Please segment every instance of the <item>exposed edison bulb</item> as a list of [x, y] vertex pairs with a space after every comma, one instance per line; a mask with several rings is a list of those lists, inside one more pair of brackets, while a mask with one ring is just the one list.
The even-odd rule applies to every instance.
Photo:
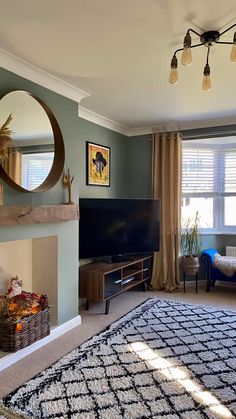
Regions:
[[231, 52], [230, 58], [232, 62], [236, 62], [236, 44], [233, 44]]
[[210, 75], [205, 75], [204, 77], [203, 75], [202, 88], [203, 90], [207, 91], [211, 89], [211, 80]]
[[169, 79], [169, 83], [172, 84], [176, 84], [178, 81], [178, 73], [177, 68], [171, 68], [170, 70]]
[[183, 50], [181, 60], [182, 65], [187, 66], [188, 66], [192, 63], [192, 59], [191, 48], [189, 47], [185, 47]]

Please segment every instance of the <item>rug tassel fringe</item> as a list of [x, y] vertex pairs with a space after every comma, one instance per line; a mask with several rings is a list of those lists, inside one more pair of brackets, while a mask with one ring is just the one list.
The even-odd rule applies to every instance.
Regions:
[[1, 404], [0, 407], [0, 418], [3, 419], [29, 419], [29, 417], [15, 413], [5, 407], [4, 408]]

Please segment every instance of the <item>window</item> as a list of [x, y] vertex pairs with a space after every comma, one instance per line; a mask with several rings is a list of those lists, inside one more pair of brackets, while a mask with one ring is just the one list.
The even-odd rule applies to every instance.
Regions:
[[188, 218], [194, 218], [197, 210], [199, 212], [201, 228], [207, 232], [223, 232], [236, 230], [236, 138], [233, 144], [231, 138], [189, 141], [183, 141], [182, 184], [182, 226]]
[[51, 169], [53, 161], [54, 156], [54, 152], [42, 152], [40, 153], [36, 153], [22, 154], [22, 185], [25, 189], [32, 190], [38, 187], [45, 180], [49, 173]]

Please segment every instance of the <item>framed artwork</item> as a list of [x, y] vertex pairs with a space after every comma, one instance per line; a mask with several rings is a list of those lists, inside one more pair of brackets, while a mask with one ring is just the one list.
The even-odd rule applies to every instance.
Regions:
[[87, 169], [86, 184], [96, 186], [110, 186], [110, 168], [111, 154], [110, 147], [104, 146], [90, 142], [86, 142], [86, 155]]

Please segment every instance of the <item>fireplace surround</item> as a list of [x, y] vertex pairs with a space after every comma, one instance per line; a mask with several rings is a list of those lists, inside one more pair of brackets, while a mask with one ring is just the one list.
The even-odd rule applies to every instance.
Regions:
[[[6, 206], [0, 207], [0, 242], [1, 246], [5, 242], [16, 242], [22, 240], [29, 240], [32, 244], [32, 290], [44, 294], [49, 294], [50, 304], [54, 304], [53, 323], [59, 325], [73, 318], [78, 315], [78, 226], [79, 210], [78, 205], [58, 205], [44, 206]], [[14, 261], [11, 261], [12, 269], [14, 268]], [[9, 272], [14, 276], [17, 272]], [[21, 252], [20, 243], [19, 245], [19, 253]], [[1, 266], [1, 256], [0, 258], [0, 268]], [[50, 271], [50, 275], [46, 274]]]
[[[28, 272], [32, 272], [32, 277], [29, 281], [27, 273], [26, 285], [30, 291], [30, 282], [33, 291], [48, 295], [50, 304], [52, 306], [52, 327], [50, 335], [34, 344], [15, 353], [5, 355], [2, 359], [0, 353], [0, 371], [74, 327], [79, 325], [81, 321], [79, 314], [78, 269], [78, 227], [79, 209], [78, 205], [71, 206], [67, 205], [62, 205], [44, 206], [28, 206], [28, 210], [32, 208], [37, 211], [37, 217], [41, 211], [45, 216], [45, 209], [54, 207], [57, 210], [70, 213], [66, 220], [53, 215], [50, 220], [43, 217], [43, 221], [28, 218], [30, 211], [27, 212], [27, 218], [20, 217], [21, 223], [15, 223], [15, 217], [13, 223], [4, 224], [2, 215], [4, 211], [11, 213], [14, 207], [8, 206], [0, 207], [0, 275], [4, 271], [11, 275], [15, 276], [21, 264], [21, 259], [24, 259], [24, 252], [28, 251], [28, 257], [32, 252], [32, 258], [27, 271], [25, 268], [20, 268]], [[1, 255], [3, 255], [2, 249], [8, 247], [8, 251], [12, 246], [16, 248], [15, 251], [18, 255], [18, 260], [17, 265], [12, 258], [8, 265], [1, 266]], [[18, 210], [25, 211], [26, 206], [17, 206]]]

